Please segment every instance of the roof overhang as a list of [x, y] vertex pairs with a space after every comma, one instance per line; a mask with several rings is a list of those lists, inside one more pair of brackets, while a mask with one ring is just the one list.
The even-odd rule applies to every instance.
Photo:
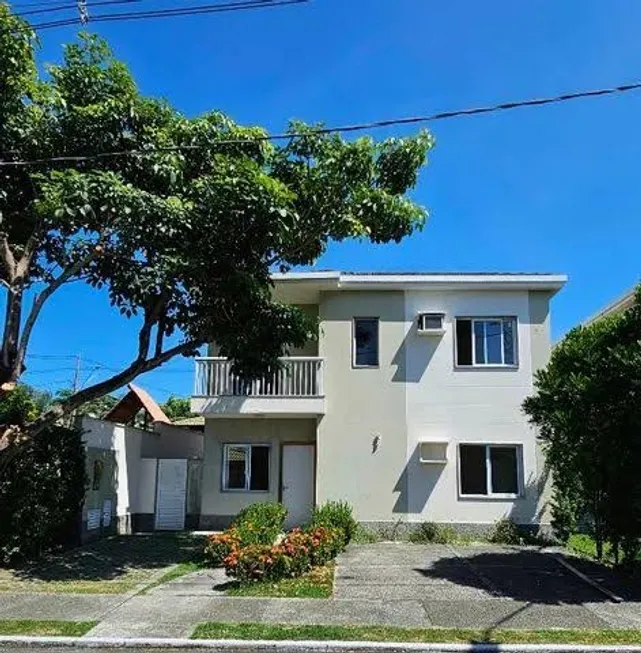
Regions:
[[401, 273], [365, 274], [330, 271], [326, 272], [307, 272], [277, 273], [271, 276], [275, 283], [275, 295], [277, 299], [288, 303], [311, 304], [318, 303], [321, 291], [382, 290], [398, 291], [415, 290], [536, 290], [547, 291], [553, 294], [562, 288], [567, 281], [567, 276], [558, 274], [466, 273]]

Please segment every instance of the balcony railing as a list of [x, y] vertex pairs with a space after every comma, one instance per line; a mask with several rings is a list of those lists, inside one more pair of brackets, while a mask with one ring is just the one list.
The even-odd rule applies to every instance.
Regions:
[[218, 397], [223, 396], [292, 398], [301, 397], [323, 397], [323, 359], [316, 357], [290, 357], [281, 359], [281, 367], [268, 376], [250, 381], [242, 379], [231, 372], [232, 362], [225, 358], [210, 357], [196, 359], [195, 397]]

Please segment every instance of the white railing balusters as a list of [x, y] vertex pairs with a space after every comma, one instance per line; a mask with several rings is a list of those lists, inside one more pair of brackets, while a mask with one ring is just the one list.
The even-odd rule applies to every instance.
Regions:
[[196, 359], [196, 376], [194, 386], [195, 396], [248, 396], [271, 397], [314, 397], [323, 396], [323, 360], [316, 357], [292, 357], [281, 359], [281, 367], [265, 377], [246, 382], [231, 372], [231, 361], [223, 358], [204, 358]]

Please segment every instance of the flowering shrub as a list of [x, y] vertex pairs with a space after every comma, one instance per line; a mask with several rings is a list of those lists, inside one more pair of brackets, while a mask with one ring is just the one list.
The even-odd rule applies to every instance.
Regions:
[[341, 530], [322, 527], [316, 527], [308, 530], [294, 529], [278, 544], [272, 546], [260, 545], [251, 545], [231, 550], [223, 562], [227, 575], [232, 576], [242, 583], [260, 580], [277, 580], [287, 577], [299, 576], [308, 571], [314, 566], [326, 564], [342, 550], [344, 538]]
[[244, 508], [233, 521], [232, 526], [236, 528], [243, 546], [256, 544], [265, 545], [272, 545], [283, 530], [287, 511], [283, 504], [270, 502], [259, 502]]
[[230, 528], [219, 534], [209, 536], [205, 545], [204, 554], [206, 561], [213, 566], [217, 566], [222, 564], [226, 557], [234, 551], [240, 548], [241, 544], [241, 538], [235, 526]]

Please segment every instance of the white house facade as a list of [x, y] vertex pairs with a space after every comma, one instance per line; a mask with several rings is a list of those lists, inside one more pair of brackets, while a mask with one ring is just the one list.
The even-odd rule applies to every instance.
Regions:
[[529, 274], [349, 274], [334, 272], [275, 274], [277, 299], [297, 305], [318, 318], [318, 338], [284, 359], [282, 369], [271, 377], [247, 383], [233, 377], [227, 360], [212, 356], [198, 360], [192, 409], [205, 417], [200, 528], [223, 528], [243, 506], [257, 501], [280, 500], [288, 507], [290, 523], [305, 523], [314, 505], [330, 500], [348, 500], [360, 522], [373, 527], [430, 521], [450, 524], [460, 529], [484, 529], [506, 515], [519, 523], [532, 526], [547, 525], [545, 465], [535, 435], [520, 407], [532, 390], [534, 372], [546, 364], [550, 349], [549, 302], [567, 279], [561, 275]]

